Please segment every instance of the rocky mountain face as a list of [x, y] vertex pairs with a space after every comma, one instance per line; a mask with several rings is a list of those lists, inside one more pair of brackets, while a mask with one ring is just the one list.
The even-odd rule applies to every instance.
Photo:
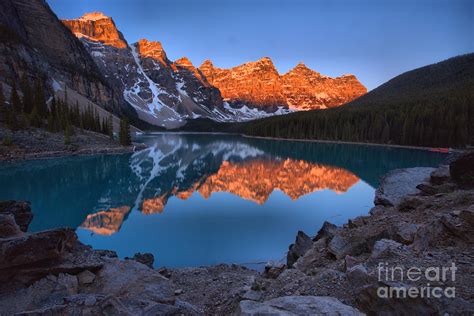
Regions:
[[133, 44], [128, 44], [112, 19], [100, 13], [87, 13], [78, 19], [62, 21], [66, 26], [80, 39], [104, 75], [111, 84], [136, 111], [140, 119], [154, 125], [170, 128], [175, 128], [185, 124], [187, 120], [203, 117], [212, 119], [216, 121], [238, 121], [247, 117], [227, 110], [224, 106], [220, 91], [209, 83], [199, 70], [186, 57], [173, 61], [169, 60], [160, 42], [154, 42], [143, 39]]
[[243, 104], [258, 108], [288, 108], [294, 110], [300, 110], [323, 109], [338, 106], [348, 102], [366, 93], [367, 89], [360, 83], [354, 75], [345, 75], [335, 78], [328, 77], [310, 69], [301, 63], [284, 75], [279, 74], [270, 58], [266, 57], [255, 62], [251, 62], [229, 69], [223, 69], [215, 67], [210, 60], [206, 60], [199, 68], [211, 84], [219, 88], [225, 100], [234, 105]]
[[190, 119], [205, 118], [220, 122], [245, 121], [300, 110], [337, 106], [353, 99], [366, 91], [354, 76], [345, 76], [333, 79], [319, 74], [300, 65], [285, 75], [280, 75], [268, 57], [230, 69], [215, 68], [208, 60], [197, 69], [186, 56], [175, 61], [169, 60], [161, 44], [144, 39], [134, 44], [128, 43], [111, 18], [99, 12], [88, 13], [77, 19], [60, 21], [43, 0], [5, 0], [0, 3], [0, 81], [7, 83], [16, 82], [24, 75], [33, 81], [39, 77], [45, 79], [47, 87], [57, 90], [67, 86], [108, 110], [118, 114], [125, 114], [157, 126], [175, 128], [183, 125]]
[[302, 110], [322, 109], [327, 108], [336, 107], [351, 101], [367, 93], [367, 89], [360, 83], [354, 75], [345, 75], [335, 78], [328, 77], [312, 70], [302, 63], [301, 63], [285, 74], [281, 76], [282, 86], [282, 92], [289, 107], [293, 109]]
[[199, 68], [209, 81], [213, 85], [219, 88], [225, 100], [235, 106], [242, 104], [257, 106], [263, 108], [286, 107], [286, 100], [282, 93], [282, 87], [279, 74], [269, 57], [265, 57], [255, 62], [251, 62], [229, 69], [223, 69], [215, 67], [210, 60], [206, 60]]
[[366, 89], [360, 84], [354, 76], [344, 76], [337, 78], [329, 78], [300, 65], [282, 77], [277, 71], [270, 58], [265, 58], [230, 69], [215, 68], [210, 61], [206, 61], [197, 69], [187, 57], [171, 61], [160, 43], [143, 39], [133, 44], [129, 44], [117, 28], [113, 20], [101, 13], [93, 12], [73, 20], [62, 21], [83, 43], [108, 81], [138, 113], [139, 118], [151, 124], [171, 128], [182, 126], [190, 119], [207, 118], [220, 122], [249, 120], [279, 114], [285, 114], [295, 110], [303, 110], [336, 106], [351, 100], [365, 93]]
[[0, 80], [8, 84], [19, 81], [21, 77], [25, 76], [32, 82], [41, 77], [45, 82], [47, 87], [54, 87], [61, 83], [88, 97], [92, 101], [99, 103], [109, 110], [120, 113], [122, 104], [120, 95], [115, 94], [84, 47], [57, 18], [44, 0], [2, 0], [0, 4]]

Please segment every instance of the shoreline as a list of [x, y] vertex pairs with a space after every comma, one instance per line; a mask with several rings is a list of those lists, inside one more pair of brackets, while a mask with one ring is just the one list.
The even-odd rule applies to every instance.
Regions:
[[[436, 152], [431, 150], [434, 147], [416, 146], [389, 144], [372, 143], [364, 142], [359, 142], [337, 141], [329, 140], [307, 139], [298, 139], [284, 138], [272, 137], [256, 136], [244, 134], [238, 134], [241, 136], [246, 138], [265, 139], [270, 140], [287, 141], [310, 142], [322, 143], [337, 144], [358, 145], [362, 145], [384, 147], [388, 147], [406, 149], [423, 150], [425, 151]], [[449, 148], [449, 153], [438, 152], [444, 154], [449, 154], [453, 152], [463, 152], [463, 149], [457, 149]]]
[[82, 156], [107, 155], [114, 155], [132, 153], [138, 150], [147, 148], [145, 144], [139, 143], [141, 144], [134, 144], [133, 146], [123, 147], [117, 147], [99, 148], [101, 149], [93, 148], [86, 148], [75, 151], [43, 151], [31, 153], [17, 154], [10, 156], [0, 156], [0, 163], [4, 163], [23, 162], [28, 161], [49, 159]]

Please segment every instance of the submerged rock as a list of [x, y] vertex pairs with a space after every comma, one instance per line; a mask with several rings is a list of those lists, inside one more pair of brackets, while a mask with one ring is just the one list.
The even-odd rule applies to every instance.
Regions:
[[403, 198], [411, 194], [415, 194], [420, 192], [416, 187], [419, 183], [426, 182], [429, 178], [431, 173], [435, 170], [434, 168], [418, 167], [419, 168], [400, 169], [394, 170], [390, 172], [381, 179], [381, 183], [378, 189], [376, 190], [374, 203], [375, 205], [392, 206], [399, 204]]

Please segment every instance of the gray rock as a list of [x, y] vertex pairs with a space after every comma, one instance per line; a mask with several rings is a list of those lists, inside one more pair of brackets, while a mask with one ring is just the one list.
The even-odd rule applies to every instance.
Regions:
[[363, 266], [363, 265], [359, 264], [350, 268], [347, 272], [347, 277], [349, 281], [355, 288], [359, 288], [365, 286], [369, 281], [369, 277], [367, 269]]
[[16, 224], [18, 225], [23, 232], [26, 232], [33, 218], [33, 214], [31, 210], [29, 202], [21, 201], [0, 201], [0, 214], [11, 214], [14, 216]]
[[363, 315], [360, 311], [350, 306], [344, 304], [332, 297], [322, 296], [284, 296], [260, 303], [255, 301], [245, 300], [240, 302], [236, 315], [254, 316], [259, 315], [273, 315], [277, 316], [298, 315]]
[[399, 250], [403, 249], [403, 245], [393, 240], [385, 239], [383, 239], [376, 242], [373, 248], [371, 256], [372, 259], [377, 259], [392, 255], [392, 254], [396, 253], [397, 250]]
[[355, 258], [349, 255], [346, 255], [344, 259], [345, 267], [346, 271], [359, 264], [359, 261]]
[[338, 228], [337, 226], [329, 222], [325, 221], [315, 237], [314, 237], [313, 241], [315, 241], [319, 240], [323, 238], [331, 239], [331, 238], [335, 236], [333, 235], [337, 232]]
[[8, 237], [17, 236], [22, 234], [22, 232], [20, 228], [15, 221], [14, 215], [5, 213], [0, 213], [0, 238], [4, 238]]
[[263, 296], [262, 292], [252, 290], [248, 290], [250, 291], [245, 292], [242, 297], [243, 300], [248, 300], [257, 301], [261, 300]]
[[77, 239], [75, 232], [71, 229], [64, 228], [62, 229], [48, 230], [33, 234], [26, 234], [21, 236], [8, 238], [4, 239], [0, 239], [0, 269], [32, 265], [41, 261], [59, 258], [63, 254], [67, 247], [75, 243]]
[[84, 270], [84, 271], [78, 274], [77, 276], [79, 284], [84, 285], [93, 283], [96, 277], [94, 273], [93, 273], [88, 270]]
[[450, 169], [449, 165], [441, 165], [430, 174], [430, 182], [437, 185], [444, 183], [450, 179]]
[[413, 243], [416, 234], [418, 229], [418, 225], [411, 223], [401, 223], [403, 224], [399, 225], [398, 230], [395, 235], [398, 242], [400, 242], [406, 245]]
[[298, 232], [295, 243], [291, 245], [290, 244], [289, 250], [287, 256], [287, 265], [288, 267], [292, 267], [294, 263], [298, 260], [299, 257], [301, 257], [311, 248], [312, 244], [312, 239], [303, 232], [302, 231], [298, 231]]
[[374, 203], [377, 205], [391, 206], [398, 205], [404, 197], [411, 194], [415, 194], [421, 192], [415, 187], [420, 183], [425, 182], [429, 179], [430, 175], [434, 170], [434, 168], [420, 167], [415, 168], [401, 169], [394, 170], [382, 177], [380, 187], [376, 190]]
[[72, 295], [77, 293], [78, 289], [78, 281], [77, 277], [69, 274], [62, 273], [58, 276], [57, 280], [58, 286], [60, 286], [64, 288], [68, 295]]
[[149, 253], [136, 253], [132, 259], [145, 265], [151, 268], [153, 268], [154, 261], [154, 257], [153, 254]]
[[409, 196], [407, 197], [402, 199], [402, 200], [398, 206], [398, 211], [403, 212], [408, 212], [413, 210], [417, 208], [423, 204], [422, 200], [420, 198], [413, 196]]
[[365, 236], [346, 236], [336, 235], [330, 242], [327, 249], [329, 253], [331, 253], [338, 260], [343, 258], [347, 255], [355, 256], [367, 251], [369, 251], [370, 245], [370, 239], [365, 238]]
[[263, 277], [273, 279], [277, 278], [286, 268], [286, 265], [282, 264], [278, 265], [266, 265], [263, 273]]

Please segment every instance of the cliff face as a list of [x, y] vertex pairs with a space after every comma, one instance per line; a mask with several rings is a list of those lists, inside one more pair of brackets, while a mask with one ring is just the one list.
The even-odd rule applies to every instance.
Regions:
[[321, 74], [308, 68], [302, 62], [281, 77], [283, 93], [290, 108], [301, 110], [321, 109], [339, 106], [348, 102], [366, 93], [367, 89], [360, 83], [354, 75], [345, 75], [335, 78], [328, 77]]
[[222, 101], [219, 90], [208, 83], [197, 68], [185, 57], [175, 62], [169, 60], [160, 42], [154, 42], [143, 39], [134, 44], [128, 44], [112, 19], [101, 13], [88, 13], [77, 19], [62, 22], [80, 39], [102, 72], [114, 88], [122, 94], [122, 98], [136, 110], [139, 118], [151, 124], [171, 128], [179, 127], [185, 123], [187, 119], [205, 117], [217, 120], [228, 118], [223, 112]]
[[2, 0], [0, 4], [0, 80], [9, 83], [13, 81], [18, 82], [20, 77], [25, 75], [32, 81], [40, 76], [46, 79], [46, 83], [49, 87], [55, 81], [64, 83], [73, 89], [110, 110], [120, 111], [117, 107], [119, 100], [107, 83], [88, 53], [83, 46], [57, 18], [44, 1], [40, 0]]
[[366, 93], [366, 89], [352, 74], [334, 78], [322, 75], [310, 69], [303, 64], [298, 64], [294, 69], [283, 75], [279, 75], [270, 58], [265, 57], [255, 62], [248, 63], [229, 69], [223, 69], [215, 67], [210, 60], [205, 61], [199, 68], [211, 84], [219, 88], [224, 98], [231, 103], [244, 103], [254, 107], [265, 108], [277, 106], [286, 107], [296, 110], [302, 110], [321, 109], [338, 106], [348, 102]]
[[240, 104], [253, 105], [263, 108], [286, 107], [286, 102], [282, 92], [280, 77], [270, 58], [266, 57], [255, 62], [251, 62], [229, 69], [223, 69], [214, 67], [211, 61], [207, 60], [199, 67], [200, 70], [212, 85], [218, 88], [225, 100], [235, 104]]
[[84, 36], [101, 42], [106, 45], [112, 46], [118, 48], [126, 48], [127, 44], [121, 32], [118, 31], [113, 20], [102, 13], [98, 12], [94, 12], [83, 15], [81, 18], [73, 20], [65, 20], [61, 21], [77, 36], [80, 37]]

